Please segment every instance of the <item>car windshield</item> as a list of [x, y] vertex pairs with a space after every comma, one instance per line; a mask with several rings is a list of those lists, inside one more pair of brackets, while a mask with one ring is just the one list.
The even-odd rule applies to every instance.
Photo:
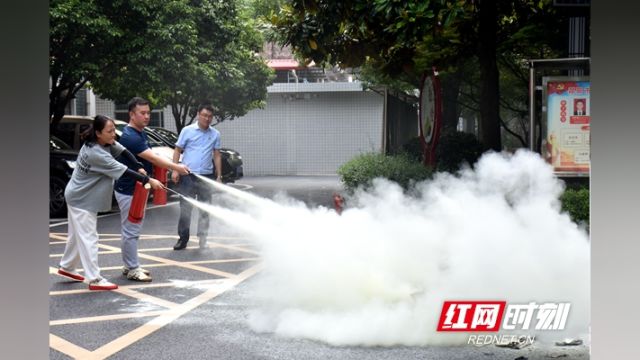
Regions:
[[50, 136], [49, 142], [50, 144], [50, 150], [72, 150], [72, 148], [67, 144], [58, 138], [54, 136]]
[[171, 143], [174, 144], [176, 143], [178, 139], [178, 135], [175, 133], [169, 130], [162, 128], [153, 128], [153, 129], [156, 133], [164, 138]]
[[157, 146], [166, 146], [166, 145], [158, 135], [151, 130], [146, 128], [145, 127], [145, 132], [147, 136], [150, 146], [154, 147]]

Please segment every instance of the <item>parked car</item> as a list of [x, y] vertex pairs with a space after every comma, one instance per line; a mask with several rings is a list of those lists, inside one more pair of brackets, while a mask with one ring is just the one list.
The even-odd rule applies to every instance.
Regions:
[[169, 146], [173, 148], [178, 139], [178, 135], [177, 133], [167, 129], [160, 127], [149, 126], [148, 128], [152, 130], [158, 134], [163, 140]]
[[[93, 122], [93, 118], [86, 116], [79, 116], [65, 115], [61, 120], [57, 127], [53, 130], [52, 134], [61, 139], [68, 144], [74, 149], [79, 151], [83, 143], [81, 135]], [[162, 128], [147, 126], [144, 130], [152, 150], [159, 155], [172, 160], [175, 146], [178, 136], [175, 132]], [[242, 158], [239, 153], [231, 149], [221, 148], [222, 166], [222, 179], [224, 183], [232, 183], [243, 177]], [[116, 140], [120, 138], [123, 129], [128, 123], [120, 120], [115, 120], [116, 132]], [[168, 185], [172, 188], [173, 182], [169, 181]]]
[[50, 213], [51, 218], [65, 217], [67, 209], [64, 194], [65, 188], [70, 179], [77, 160], [78, 152], [74, 150], [67, 144], [55, 136], [50, 136], [49, 140], [50, 150], [50, 195], [49, 199]]
[[[222, 164], [222, 177], [223, 183], [232, 183], [243, 177], [243, 164], [241, 155], [237, 151], [226, 148], [222, 148], [220, 149]], [[175, 148], [175, 144], [178, 139], [178, 134], [170, 130], [164, 128], [148, 126], [147, 129], [154, 134], [152, 135], [160, 139], [166, 145], [172, 148]]]
[[[83, 143], [81, 135], [93, 122], [93, 118], [86, 116], [77, 116], [65, 115], [57, 126], [51, 133], [68, 144], [75, 150], [79, 150]], [[152, 135], [150, 136], [150, 132], [145, 127], [145, 132], [147, 135], [150, 147], [157, 154], [171, 160], [173, 155], [173, 148], [167, 146], [163, 141]], [[127, 126], [127, 122], [119, 120], [114, 121], [116, 128], [116, 139], [119, 139], [125, 126]]]

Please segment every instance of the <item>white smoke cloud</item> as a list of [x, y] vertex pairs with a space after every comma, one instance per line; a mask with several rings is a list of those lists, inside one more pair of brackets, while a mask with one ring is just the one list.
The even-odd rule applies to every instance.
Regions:
[[513, 155], [493, 153], [482, 156], [474, 170], [466, 169], [456, 175], [440, 173], [433, 180], [419, 184], [411, 196], [406, 196], [398, 185], [382, 179], [375, 180], [373, 190], [357, 192], [341, 215], [322, 207], [311, 209], [293, 200], [277, 203], [244, 196], [242, 210], [231, 210], [209, 205], [206, 209], [230, 224], [245, 229], [258, 243], [266, 268], [256, 279], [254, 293], [259, 305], [249, 316], [249, 325], [257, 331], [318, 340], [337, 345], [403, 345], [460, 344], [466, 341], [468, 333], [449, 334], [435, 331], [444, 300], [506, 300], [508, 304], [536, 302], [571, 302], [566, 331], [549, 331], [536, 334], [541, 341], [579, 336], [586, 340], [589, 323], [589, 243], [587, 233], [561, 212], [558, 198], [564, 189], [549, 166], [536, 154], [521, 149]]

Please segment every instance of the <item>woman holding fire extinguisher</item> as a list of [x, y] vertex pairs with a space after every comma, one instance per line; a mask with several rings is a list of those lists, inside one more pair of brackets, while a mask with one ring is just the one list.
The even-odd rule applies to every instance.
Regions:
[[[88, 280], [90, 290], [112, 290], [118, 287], [101, 276], [98, 261], [97, 212], [110, 210], [113, 191], [114, 181], [121, 177], [127, 177], [149, 185], [155, 189], [164, 187], [162, 183], [157, 180], [148, 177], [142, 166], [129, 151], [116, 141], [115, 125], [113, 120], [103, 115], [97, 115], [94, 120], [93, 125], [83, 135], [86, 140], [79, 153], [76, 166], [73, 172], [72, 177], [65, 190], [65, 195], [68, 211], [68, 239], [63, 256], [59, 265], [58, 274], [76, 281]], [[138, 172], [129, 169], [128, 166], [116, 160], [119, 155], [134, 168], [139, 168]], [[84, 277], [75, 271], [79, 260], [84, 270]]]

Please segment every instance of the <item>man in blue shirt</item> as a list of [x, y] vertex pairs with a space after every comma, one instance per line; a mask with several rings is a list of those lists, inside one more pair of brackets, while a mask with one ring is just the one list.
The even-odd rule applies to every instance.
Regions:
[[[220, 150], [221, 144], [219, 131], [210, 126], [213, 118], [213, 107], [209, 105], [199, 105], [197, 116], [197, 122], [183, 128], [175, 145], [173, 162], [178, 163], [182, 153], [182, 163], [190, 168], [191, 174], [182, 177], [176, 172], [172, 172], [172, 179], [175, 183], [179, 182], [180, 192], [187, 197], [196, 198], [203, 202], [210, 202], [212, 195], [211, 186], [194, 176], [196, 174], [221, 182], [222, 171]], [[192, 205], [180, 197], [180, 216], [178, 224], [178, 232], [179, 238], [173, 250], [181, 250], [186, 248], [190, 235], [190, 229]], [[199, 210], [199, 216], [197, 232], [200, 249], [206, 248], [206, 244], [209, 225], [209, 216], [207, 212]]]
[[[135, 96], [128, 104], [129, 114], [129, 123], [123, 130], [119, 142], [127, 149], [136, 156], [137, 160], [142, 163], [147, 174], [152, 174], [152, 165], [171, 169], [175, 172], [189, 174], [189, 168], [182, 164], [173, 163], [170, 159], [159, 156], [151, 150], [144, 129], [149, 124], [151, 111], [149, 101]], [[140, 267], [138, 256], [138, 239], [142, 229], [143, 222], [133, 223], [127, 220], [135, 186], [135, 180], [121, 177], [115, 184], [115, 195], [120, 211], [122, 228], [121, 233], [122, 237], [121, 250], [124, 264], [123, 273], [130, 280], [148, 282], [152, 280], [149, 271]]]

